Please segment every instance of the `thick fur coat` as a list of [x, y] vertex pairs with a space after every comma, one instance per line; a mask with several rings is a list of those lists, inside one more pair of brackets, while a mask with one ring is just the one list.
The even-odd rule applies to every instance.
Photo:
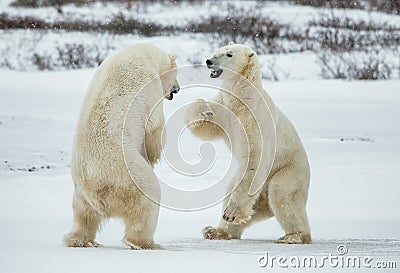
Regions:
[[158, 247], [154, 244], [153, 236], [157, 223], [159, 207], [160, 189], [156, 176], [153, 171], [153, 166], [159, 159], [162, 147], [161, 137], [164, 124], [164, 117], [162, 101], [164, 97], [172, 99], [172, 93], [176, 93], [179, 88], [176, 79], [176, 56], [167, 54], [152, 44], [135, 44], [117, 52], [105, 60], [97, 70], [87, 91], [77, 128], [73, 146], [71, 172], [74, 183], [73, 207], [74, 219], [72, 231], [63, 238], [66, 246], [77, 247], [96, 246], [95, 237], [101, 222], [111, 217], [123, 219], [125, 226], [124, 242], [133, 249], [144, 249]]
[[186, 121], [192, 133], [204, 140], [212, 140], [222, 138], [231, 149], [233, 154], [239, 163], [237, 174], [227, 190], [227, 196], [224, 200], [222, 218], [218, 226], [214, 227], [209, 226], [203, 229], [204, 239], [239, 239], [246, 228], [252, 223], [275, 216], [285, 232], [284, 236], [276, 240], [277, 243], [301, 244], [311, 242], [310, 228], [305, 207], [307, 199], [310, 179], [310, 170], [306, 152], [294, 126], [281, 110], [277, 107], [262, 86], [261, 76], [257, 54], [247, 46], [230, 43], [206, 62], [211, 71], [211, 77], [222, 79], [221, 91], [210, 101], [199, 100], [191, 104], [186, 113]]

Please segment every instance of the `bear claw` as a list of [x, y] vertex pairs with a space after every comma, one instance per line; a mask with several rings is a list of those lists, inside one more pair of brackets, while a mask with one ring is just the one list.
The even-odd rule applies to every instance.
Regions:
[[205, 120], [210, 120], [212, 119], [214, 115], [212, 111], [204, 111], [206, 112], [201, 112], [200, 114], [204, 119]]

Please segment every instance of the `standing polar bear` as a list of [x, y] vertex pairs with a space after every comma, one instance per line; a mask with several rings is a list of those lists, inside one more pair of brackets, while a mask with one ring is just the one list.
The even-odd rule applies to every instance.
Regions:
[[124, 242], [133, 249], [146, 249], [157, 248], [152, 239], [158, 220], [160, 189], [156, 176], [153, 171], [153, 166], [159, 159], [162, 147], [162, 133], [164, 125], [163, 98], [172, 99], [174, 93], [179, 92], [175, 59], [176, 55], [170, 55], [150, 44], [141, 43], [123, 49], [106, 59], [97, 70], [87, 92], [78, 124], [73, 146], [71, 172], [74, 183], [73, 207], [74, 219], [72, 231], [64, 237], [65, 246], [76, 247], [96, 246], [95, 237], [102, 221], [111, 217], [123, 219], [125, 226]]
[[258, 59], [256, 53], [248, 47], [231, 42], [206, 62], [208, 67], [211, 71], [210, 78], [219, 78], [223, 81], [221, 88], [217, 95], [210, 101], [198, 100], [191, 104], [187, 110], [185, 118], [191, 132], [203, 140], [210, 140], [222, 138], [231, 149], [233, 154], [239, 163], [238, 173], [230, 184], [227, 190], [227, 196], [223, 203], [223, 216], [217, 228], [209, 226], [203, 229], [203, 235], [205, 239], [240, 239], [243, 231], [252, 223], [275, 216], [285, 232], [284, 236], [276, 240], [275, 243], [302, 244], [311, 242], [310, 228], [305, 207], [307, 199], [310, 177], [309, 164], [305, 150], [295, 128], [289, 120], [278, 108], [263, 88]]

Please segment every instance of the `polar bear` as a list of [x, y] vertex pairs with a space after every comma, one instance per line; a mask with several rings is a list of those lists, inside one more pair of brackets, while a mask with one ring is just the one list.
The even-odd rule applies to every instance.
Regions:
[[132, 249], [150, 249], [159, 247], [152, 240], [158, 220], [160, 189], [153, 167], [159, 158], [162, 147], [162, 133], [164, 125], [164, 117], [162, 100], [165, 98], [171, 100], [179, 90], [179, 85], [176, 79], [177, 73], [175, 60], [177, 56], [168, 54], [151, 44], [140, 43], [118, 51], [105, 60], [96, 71], [86, 94], [76, 131], [72, 153], [71, 172], [74, 184], [73, 205], [73, 230], [63, 238], [65, 245], [71, 247], [81, 247], [96, 246], [95, 237], [101, 222], [111, 217], [123, 219], [125, 226], [125, 234], [123, 241]]
[[274, 103], [263, 87], [257, 54], [249, 47], [231, 42], [226, 46], [222, 47], [214, 56], [206, 61], [207, 66], [211, 71], [210, 77], [222, 79], [221, 89], [211, 101], [198, 100], [190, 104], [185, 114], [185, 120], [192, 134], [206, 141], [222, 138], [230, 146], [233, 156], [237, 159], [239, 167], [237, 174], [228, 187], [226, 197], [223, 202], [223, 215], [217, 227], [208, 226], [203, 229], [203, 235], [205, 239], [240, 239], [243, 231], [252, 223], [275, 216], [281, 226], [285, 230], [285, 235], [275, 241], [276, 243], [297, 244], [311, 243], [310, 229], [305, 206], [307, 200], [310, 177], [310, 170], [307, 155], [295, 128], [289, 120]]

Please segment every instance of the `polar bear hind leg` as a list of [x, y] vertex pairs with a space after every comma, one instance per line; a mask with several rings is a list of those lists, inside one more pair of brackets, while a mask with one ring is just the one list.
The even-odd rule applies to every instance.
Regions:
[[306, 244], [311, 243], [311, 238], [309, 225], [305, 207], [307, 196], [307, 188], [302, 188], [297, 185], [305, 185], [304, 181], [289, 181], [296, 179], [301, 179], [296, 173], [296, 168], [292, 168], [288, 169], [282, 169], [271, 178], [269, 185], [269, 200], [271, 208], [277, 220], [285, 232], [284, 236], [276, 240], [275, 243], [292, 244]]
[[64, 242], [66, 246], [71, 247], [96, 247], [100, 245], [95, 242], [95, 237], [100, 225], [101, 221], [101, 215], [94, 209], [90, 205], [80, 193], [75, 190], [73, 199], [74, 222], [72, 231], [64, 237]]
[[150, 249], [161, 249], [160, 245], [154, 244], [153, 237], [157, 223], [158, 212], [159, 206], [146, 197], [143, 196], [140, 201], [140, 205], [137, 204], [129, 210], [129, 206], [128, 209], [124, 216], [125, 231], [125, 235], [123, 241], [128, 246], [133, 250]]
[[[137, 154], [134, 158], [133, 164], [129, 164], [129, 169], [133, 177], [136, 186], [130, 187], [125, 187], [123, 192], [119, 193], [124, 196], [120, 198], [127, 198], [124, 203], [125, 208], [121, 208], [122, 216], [125, 226], [125, 235], [123, 240], [132, 250], [149, 249], [161, 249], [160, 245], [154, 244], [153, 236], [157, 225], [159, 209], [160, 195], [160, 187], [156, 176], [152, 168], [149, 164], [141, 155]], [[127, 183], [134, 183], [130, 178]], [[132, 196], [137, 196], [137, 200], [132, 199]], [[141, 192], [141, 194], [138, 194], [138, 187]]]

